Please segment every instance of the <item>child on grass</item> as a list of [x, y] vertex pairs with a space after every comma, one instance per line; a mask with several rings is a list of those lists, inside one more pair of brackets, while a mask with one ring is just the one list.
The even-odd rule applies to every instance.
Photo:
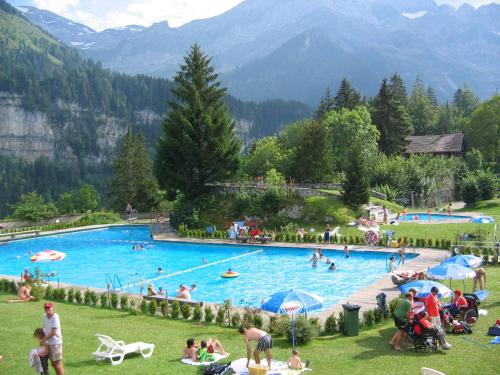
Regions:
[[287, 361], [289, 370], [290, 369], [301, 370], [306, 367], [308, 366], [309, 362], [308, 360], [304, 365], [301, 361], [298, 351], [294, 349], [293, 351], [292, 349], [292, 355]]
[[49, 348], [47, 342], [43, 341], [41, 341], [45, 338], [45, 334], [43, 329], [41, 328], [37, 328], [34, 332], [33, 337], [37, 338], [39, 341], [39, 346], [37, 350], [36, 348], [36, 352], [40, 360], [42, 372], [41, 370], [40, 374], [43, 375], [47, 375], [49, 374], [48, 370]]

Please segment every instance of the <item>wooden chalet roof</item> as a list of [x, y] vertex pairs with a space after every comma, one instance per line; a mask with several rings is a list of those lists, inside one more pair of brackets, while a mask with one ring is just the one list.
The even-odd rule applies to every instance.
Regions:
[[464, 135], [460, 132], [455, 134], [432, 135], [418, 136], [410, 136], [405, 139], [409, 142], [406, 151], [407, 154], [420, 153], [458, 153], [463, 151], [463, 143]]

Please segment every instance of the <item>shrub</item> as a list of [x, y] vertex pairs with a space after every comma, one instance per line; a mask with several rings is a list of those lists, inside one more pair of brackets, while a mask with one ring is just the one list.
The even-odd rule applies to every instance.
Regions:
[[202, 320], [202, 310], [199, 304], [196, 304], [193, 310], [193, 314], [192, 319], [193, 321], [197, 321], [198, 322]]
[[289, 317], [286, 315], [281, 315], [279, 316], [272, 317], [270, 318], [269, 329], [270, 333], [277, 336], [282, 336], [286, 335], [288, 325]]
[[54, 289], [53, 289], [51, 285], [48, 285], [45, 290], [44, 298], [48, 300], [52, 300], [53, 298]]
[[147, 314], [148, 310], [148, 301], [147, 301], [143, 299], [142, 298], [139, 308], [142, 314]]
[[75, 293], [73, 288], [72, 288], [68, 290], [67, 295], [67, 300], [69, 303], [73, 303], [74, 299]]
[[162, 301], [160, 304], [160, 311], [162, 315], [162, 316], [167, 317], [168, 315], [168, 305], [167, 301]]
[[223, 325], [225, 321], [225, 317], [226, 313], [224, 306], [220, 306], [217, 312], [215, 320], [217, 324], [222, 325]]
[[344, 329], [344, 313], [341, 311], [337, 320], [337, 321], [339, 332], [343, 333]]
[[262, 328], [263, 324], [263, 319], [261, 315], [257, 313], [253, 316], [253, 325], [257, 328]]
[[498, 180], [496, 176], [492, 173], [488, 171], [479, 172], [477, 176], [477, 183], [479, 198], [482, 200], [489, 200], [494, 198], [497, 192], [498, 188]]
[[112, 308], [116, 309], [118, 306], [119, 299], [118, 296], [115, 292], [112, 292], [110, 298], [110, 303]]
[[84, 292], [84, 304], [89, 305], [91, 304], [91, 299], [90, 294], [91, 294], [89, 289], [86, 289]]
[[97, 295], [94, 291], [90, 291], [90, 298], [92, 306], [95, 307], [97, 305], [98, 299]]
[[253, 314], [251, 310], [247, 308], [246, 308], [243, 315], [242, 322], [245, 325], [251, 326], [253, 323]]
[[394, 317], [394, 311], [399, 301], [399, 298], [396, 298], [389, 301], [388, 307], [390, 316], [393, 317]]
[[375, 323], [380, 323], [383, 319], [383, 311], [381, 309], [377, 308], [373, 310], [373, 315]]
[[185, 303], [180, 308], [183, 319], [189, 319], [191, 315], [191, 308], [189, 304]]
[[206, 306], [205, 309], [205, 322], [211, 323], [214, 319], [214, 314], [211, 307], [210, 306]]
[[100, 296], [100, 304], [102, 308], [104, 308], [108, 307], [108, 297], [106, 293], [102, 293]]
[[232, 315], [231, 319], [231, 323], [232, 327], [239, 327], [241, 323], [241, 316], [237, 311], [236, 313]]
[[173, 301], [171, 305], [171, 309], [170, 314], [171, 318], [176, 319], [179, 317], [180, 313], [180, 306], [178, 301]]
[[333, 334], [337, 332], [337, 321], [334, 313], [333, 313], [326, 319], [324, 327], [324, 334], [329, 335]]
[[55, 290], [55, 299], [58, 301], [64, 302], [66, 299], [66, 293], [65, 289], [61, 288], [59, 288]]
[[82, 295], [80, 290], [76, 290], [78, 291], [75, 291], [75, 300], [77, 304], [81, 304], [82, 302]]
[[428, 239], [427, 243], [427, 247], [432, 248], [433, 246], [433, 242], [431, 238], [429, 239]]
[[363, 313], [363, 321], [366, 326], [370, 327], [373, 325], [374, 319], [374, 314], [372, 309], [368, 309], [370, 310], [365, 310]]
[[460, 191], [462, 198], [466, 204], [470, 205], [478, 201], [480, 197], [478, 186], [477, 179], [473, 174], [469, 174], [461, 179], [460, 184]]
[[[296, 344], [304, 344], [308, 342], [319, 333], [316, 326], [311, 324], [311, 322], [304, 317], [300, 316], [295, 319], [294, 324], [295, 340]], [[292, 343], [292, 337], [291, 322], [289, 320], [286, 333], [288, 341]]]
[[123, 310], [127, 310], [128, 308], [128, 296], [126, 295], [122, 295], [120, 299], [120, 308]]
[[157, 302], [156, 300], [152, 300], [149, 304], [148, 308], [148, 312], [153, 316], [157, 315], [156, 314], [157, 308]]
[[129, 308], [131, 316], [132, 315], [137, 315], [137, 300], [135, 299], [130, 299], [129, 304]]

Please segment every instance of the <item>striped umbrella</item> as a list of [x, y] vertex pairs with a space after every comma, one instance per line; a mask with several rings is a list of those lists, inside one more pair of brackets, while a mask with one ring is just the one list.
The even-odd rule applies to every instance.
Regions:
[[51, 250], [47, 249], [37, 253], [30, 257], [30, 261], [33, 262], [50, 262], [59, 261], [65, 258], [66, 254], [55, 250]]

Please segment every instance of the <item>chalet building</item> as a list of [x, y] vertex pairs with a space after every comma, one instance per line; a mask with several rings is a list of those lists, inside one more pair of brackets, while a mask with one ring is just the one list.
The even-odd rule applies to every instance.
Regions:
[[452, 156], [463, 157], [465, 152], [464, 145], [464, 137], [463, 133], [458, 133], [454, 134], [431, 135], [417, 136], [410, 136], [405, 139], [410, 143], [407, 146], [405, 154], [407, 155], [416, 154], [428, 154], [446, 156]]

